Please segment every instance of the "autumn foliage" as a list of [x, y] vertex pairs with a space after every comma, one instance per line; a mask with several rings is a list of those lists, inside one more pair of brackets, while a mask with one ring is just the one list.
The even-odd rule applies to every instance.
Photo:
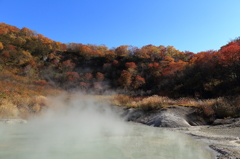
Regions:
[[36, 85], [43, 86], [48, 86], [49, 84], [49, 83], [43, 80], [39, 80], [41, 81], [34, 81], [35, 86]]
[[132, 81], [132, 74], [129, 72], [125, 70], [123, 70], [121, 74], [119, 79], [118, 80], [119, 84], [124, 87], [130, 86], [130, 85]]
[[136, 89], [143, 85], [144, 83], [145, 85], [145, 79], [142, 77], [138, 75], [137, 75], [132, 83], [132, 87], [135, 89]]
[[128, 62], [124, 65], [128, 68], [134, 69], [138, 66], [133, 62]]
[[99, 90], [95, 92], [101, 93], [104, 91], [111, 90], [135, 96], [158, 94], [176, 98], [184, 96], [202, 98], [206, 98], [224, 96], [231, 96], [240, 94], [240, 42], [239, 38], [236, 39], [223, 46], [218, 50], [208, 50], [197, 53], [193, 53], [189, 51], [180, 51], [172, 46], [164, 46], [162, 45], [156, 46], [149, 44], [139, 48], [129, 45], [122, 45], [111, 49], [104, 45], [100, 45], [75, 43], [63, 43], [51, 40], [43, 35], [25, 27], [20, 29], [16, 27], [4, 23], [0, 23], [0, 71], [9, 71], [4, 76], [0, 77], [0, 81], [22, 81], [15, 77], [27, 78], [36, 86], [46, 86], [51, 82], [56, 88], [60, 88], [68, 90], [74, 89], [91, 90]]
[[0, 43], [0, 51], [3, 50], [4, 47], [1, 41]]
[[101, 72], [97, 72], [96, 75], [96, 79], [98, 82], [103, 81], [104, 77], [104, 74], [100, 73]]
[[66, 72], [66, 76], [67, 80], [73, 82], [77, 81], [80, 77], [78, 73], [76, 72]]

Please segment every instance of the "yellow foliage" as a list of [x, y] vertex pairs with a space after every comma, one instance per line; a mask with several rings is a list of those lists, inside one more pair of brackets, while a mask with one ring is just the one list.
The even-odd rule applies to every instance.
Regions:
[[15, 105], [11, 102], [7, 100], [2, 99], [0, 102], [0, 118], [17, 118], [19, 114], [19, 111], [16, 105]]
[[34, 104], [32, 105], [36, 104], [42, 106], [48, 105], [47, 104], [47, 98], [44, 96], [33, 96], [35, 97], [31, 98], [31, 104]]
[[22, 53], [26, 58], [32, 58], [32, 56], [30, 52], [26, 51], [23, 50]]

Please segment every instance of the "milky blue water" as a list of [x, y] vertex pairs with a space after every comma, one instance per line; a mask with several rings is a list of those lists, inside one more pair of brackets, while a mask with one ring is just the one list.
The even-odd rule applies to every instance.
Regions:
[[207, 159], [214, 158], [211, 152], [203, 148], [203, 144], [196, 142], [188, 136], [174, 132], [163, 130], [165, 129], [155, 128], [137, 124], [126, 124], [123, 131], [119, 133], [104, 128], [99, 131], [92, 129], [88, 130], [88, 126], [83, 126], [82, 128], [75, 123], [74, 126], [70, 124], [34, 124], [13, 125], [0, 125], [0, 159]]

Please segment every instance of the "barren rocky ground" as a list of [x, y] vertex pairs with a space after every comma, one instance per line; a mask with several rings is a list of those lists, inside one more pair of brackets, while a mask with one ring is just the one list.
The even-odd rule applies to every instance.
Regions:
[[136, 109], [130, 109], [126, 110], [124, 115], [128, 121], [138, 122], [144, 124], [151, 126], [160, 127], [164, 127], [169, 130], [174, 131], [181, 132], [190, 135], [200, 142], [204, 142], [208, 144], [211, 149], [216, 153], [216, 159], [240, 159], [240, 118], [222, 119], [216, 119], [213, 123], [209, 125], [209, 121], [205, 118], [198, 115], [194, 110], [194, 108], [177, 106], [178, 107], [171, 107], [158, 110], [154, 110], [146, 112], [142, 110]]

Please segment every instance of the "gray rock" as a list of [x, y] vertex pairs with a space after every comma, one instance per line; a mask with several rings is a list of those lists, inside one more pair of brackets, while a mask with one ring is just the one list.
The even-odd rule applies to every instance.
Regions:
[[159, 116], [155, 121], [154, 123], [154, 127], [173, 127], [171, 128], [178, 127], [187, 127], [191, 126], [184, 118], [176, 116], [176, 115], [169, 113], [164, 113], [160, 115]]
[[196, 108], [192, 107], [176, 106], [172, 106], [174, 107], [171, 107], [155, 110], [148, 111], [140, 109], [132, 108], [129, 109], [124, 112], [127, 121], [131, 121], [140, 123], [145, 124], [150, 126], [161, 127], [168, 127], [172, 128], [181, 127], [185, 127], [201, 125], [206, 125], [207, 121], [196, 113]]
[[216, 119], [213, 123], [212, 125], [221, 125], [228, 124], [239, 123], [240, 122], [240, 118], [231, 118], [229, 119]]

